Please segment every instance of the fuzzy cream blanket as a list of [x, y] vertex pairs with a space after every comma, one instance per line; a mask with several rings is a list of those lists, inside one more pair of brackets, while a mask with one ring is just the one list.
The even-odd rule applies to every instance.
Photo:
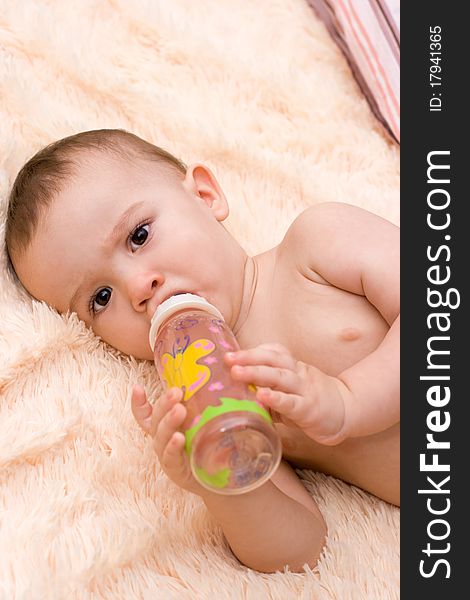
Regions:
[[[257, 253], [278, 244], [293, 218], [309, 205], [334, 200], [357, 204], [398, 223], [399, 151], [374, 119], [341, 54], [304, 0], [82, 0], [73, 3], [60, 0], [0, 0], [0, 235], [3, 240], [7, 193], [16, 173], [26, 159], [46, 143], [81, 130], [106, 127], [122, 127], [168, 149], [186, 161], [203, 160], [215, 171], [228, 196], [232, 212], [227, 226], [249, 253]], [[317, 569], [303, 573], [259, 574], [240, 565], [231, 554], [218, 527], [200, 500], [179, 490], [163, 475], [148, 439], [144, 437], [130, 415], [130, 384], [141, 381], [155, 397], [160, 387], [152, 364], [127, 358], [108, 348], [75, 318], [63, 318], [44, 305], [26, 297], [7, 275], [3, 255], [0, 264], [0, 600], [81, 599], [234, 599], [375, 600], [399, 598], [399, 509], [331, 477], [305, 470], [297, 472], [325, 515], [330, 533]]]

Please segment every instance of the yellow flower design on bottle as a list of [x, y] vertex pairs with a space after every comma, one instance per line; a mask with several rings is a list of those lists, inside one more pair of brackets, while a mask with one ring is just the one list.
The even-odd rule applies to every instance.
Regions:
[[189, 343], [189, 336], [184, 336], [183, 342], [178, 338], [175, 342], [172, 354], [168, 353], [164, 353], [161, 358], [161, 364], [163, 371], [162, 376], [168, 387], [179, 387], [184, 391], [183, 400], [187, 401], [211, 379], [211, 369], [205, 365], [200, 365], [197, 361], [213, 352], [215, 348], [215, 344], [210, 340], [202, 338]]

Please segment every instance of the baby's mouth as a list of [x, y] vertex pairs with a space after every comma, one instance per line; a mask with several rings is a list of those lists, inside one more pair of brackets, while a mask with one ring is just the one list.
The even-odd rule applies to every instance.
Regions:
[[178, 292], [173, 292], [171, 293], [163, 299], [162, 303], [166, 301], [170, 298], [176, 296], [184, 294], [190, 293], [192, 292], [184, 291], [176, 291]]
[[168, 297], [167, 299], [171, 297], [185, 294], [189, 293], [191, 292], [183, 291], [179, 291], [174, 293], [169, 296]]
[[169, 294], [162, 298], [157, 304], [154, 303], [156, 299], [155, 297], [154, 301], [149, 307], [149, 308], [148, 312], [150, 319], [161, 304], [162, 304], [171, 298], [175, 296], [186, 294], [200, 295], [196, 292], [192, 292], [187, 290], [180, 290], [178, 291], [169, 293]]

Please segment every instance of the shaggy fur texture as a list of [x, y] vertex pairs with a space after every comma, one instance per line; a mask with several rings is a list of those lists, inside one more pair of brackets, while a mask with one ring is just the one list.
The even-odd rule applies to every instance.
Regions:
[[[343, 58], [314, 14], [302, 0], [198, 0], [83, 0], [74, 3], [57, 0], [0, 1], [0, 235], [3, 231], [7, 193], [18, 169], [40, 146], [80, 130], [121, 126], [169, 150], [187, 162], [202, 160], [214, 170], [227, 194], [233, 212], [227, 226], [250, 254], [277, 245], [294, 217], [310, 205], [334, 199], [362, 206], [398, 223], [399, 150], [385, 135], [358, 89]], [[325, 516], [329, 530], [328, 541], [316, 572], [260, 574], [241, 566], [232, 556], [219, 529], [199, 499], [176, 488], [161, 471], [149, 440], [144, 437], [130, 415], [130, 384], [140, 381], [155, 398], [160, 387], [153, 365], [123, 357], [96, 339], [75, 317], [61, 317], [44, 305], [29, 299], [7, 275], [3, 256], [0, 265], [0, 599], [73, 599], [263, 599], [374, 600], [399, 598], [399, 509], [331, 477], [309, 471], [298, 471]]]

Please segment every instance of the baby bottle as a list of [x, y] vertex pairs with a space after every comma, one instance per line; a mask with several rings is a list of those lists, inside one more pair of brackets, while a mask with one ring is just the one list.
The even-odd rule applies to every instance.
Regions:
[[223, 494], [240, 494], [254, 489], [263, 484], [276, 470], [281, 459], [281, 443], [268, 411], [256, 398], [256, 387], [233, 380], [223, 359], [226, 352], [239, 350], [239, 345], [234, 335], [228, 327], [218, 309], [201, 297], [191, 294], [180, 294], [171, 297], [162, 303], [153, 315], [149, 338], [154, 354], [155, 364], [160, 377], [167, 387], [178, 387], [182, 389], [187, 415], [182, 427], [186, 440], [185, 447], [193, 474], [200, 484], [209, 490]]

